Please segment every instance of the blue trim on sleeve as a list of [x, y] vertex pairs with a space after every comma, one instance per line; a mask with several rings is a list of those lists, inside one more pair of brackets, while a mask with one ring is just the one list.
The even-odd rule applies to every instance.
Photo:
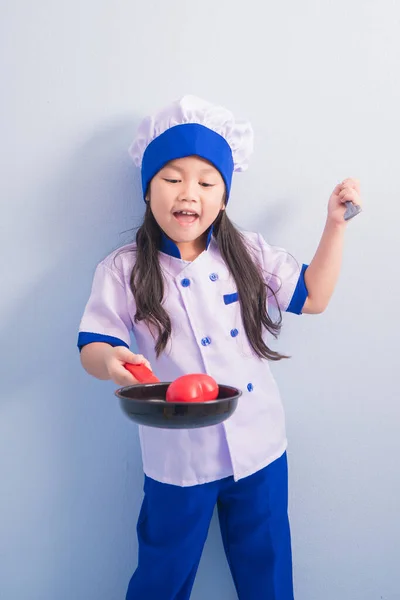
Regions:
[[129, 348], [129, 345], [122, 340], [118, 338], [111, 336], [100, 334], [88, 332], [80, 332], [78, 338], [78, 342], [77, 344], [80, 352], [85, 345], [95, 342], [100, 342], [107, 343], [114, 347], [119, 346], [124, 346]]
[[225, 305], [228, 305], [237, 301], [238, 301], [238, 294], [236, 291], [235, 293], [229, 294], [224, 295], [223, 297]]
[[286, 310], [289, 312], [300, 315], [304, 306], [306, 300], [308, 296], [308, 291], [306, 287], [305, 278], [305, 272], [309, 266], [304, 264], [303, 264], [299, 278], [293, 295], [289, 305]]

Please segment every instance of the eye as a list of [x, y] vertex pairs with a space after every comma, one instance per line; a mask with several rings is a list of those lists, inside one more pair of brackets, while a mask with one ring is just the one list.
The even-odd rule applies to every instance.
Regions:
[[205, 183], [201, 183], [199, 184], [203, 187], [209, 188], [210, 187], [214, 187], [214, 184]]
[[165, 181], [171, 183], [177, 183], [181, 180], [173, 179], [164, 178]]

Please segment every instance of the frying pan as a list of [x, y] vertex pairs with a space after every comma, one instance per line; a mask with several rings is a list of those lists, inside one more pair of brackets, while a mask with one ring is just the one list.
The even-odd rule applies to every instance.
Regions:
[[138, 424], [167, 429], [185, 429], [205, 427], [218, 424], [229, 418], [235, 411], [242, 392], [237, 388], [226, 385], [219, 385], [218, 397], [214, 400], [203, 402], [166, 402], [166, 395], [170, 382], [161, 382], [143, 365], [126, 364], [125, 366], [140, 383], [116, 389], [115, 395], [119, 398], [121, 407], [128, 418]]

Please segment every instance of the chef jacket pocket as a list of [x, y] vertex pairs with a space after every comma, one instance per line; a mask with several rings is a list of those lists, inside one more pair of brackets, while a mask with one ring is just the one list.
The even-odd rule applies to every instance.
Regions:
[[223, 297], [225, 305], [228, 305], [238, 301], [238, 294], [236, 291], [235, 293], [227, 294], [226, 293]]

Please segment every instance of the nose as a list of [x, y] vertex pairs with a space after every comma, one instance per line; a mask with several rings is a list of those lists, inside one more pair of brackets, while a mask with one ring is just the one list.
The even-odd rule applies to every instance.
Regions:
[[178, 199], [181, 201], [196, 202], [199, 200], [199, 188], [197, 180], [192, 179], [188, 179], [183, 181], [180, 187]]

